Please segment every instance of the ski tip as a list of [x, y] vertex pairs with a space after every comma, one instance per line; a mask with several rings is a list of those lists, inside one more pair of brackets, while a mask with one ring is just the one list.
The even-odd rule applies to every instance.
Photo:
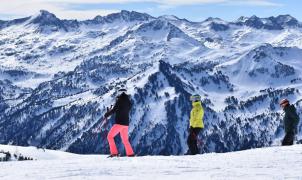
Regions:
[[121, 157], [121, 155], [120, 154], [112, 154], [107, 157], [108, 158]]

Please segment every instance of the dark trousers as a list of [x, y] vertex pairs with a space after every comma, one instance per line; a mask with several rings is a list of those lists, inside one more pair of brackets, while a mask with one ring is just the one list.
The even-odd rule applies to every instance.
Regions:
[[201, 130], [201, 128], [196, 128], [190, 127], [189, 134], [187, 141], [187, 142], [189, 149], [191, 155], [195, 155], [199, 153], [199, 150], [197, 145], [197, 141], [198, 135]]
[[282, 142], [282, 146], [284, 146], [293, 145], [294, 137], [295, 139], [295, 134], [292, 132], [287, 132]]

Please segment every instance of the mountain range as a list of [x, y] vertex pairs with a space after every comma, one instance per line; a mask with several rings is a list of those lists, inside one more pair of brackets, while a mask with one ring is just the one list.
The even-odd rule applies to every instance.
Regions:
[[[171, 15], [156, 17], [144, 13], [125, 11], [104, 16], [98, 16], [93, 19], [84, 21], [60, 19], [48, 11], [42, 10], [33, 16], [7, 21], [0, 21], [0, 144], [29, 145], [86, 154], [93, 153], [110, 153], [106, 136], [113, 122], [113, 117], [100, 134], [93, 134], [91, 130], [99, 125], [107, 107], [115, 103], [117, 87], [124, 85], [130, 95], [133, 105], [129, 130], [131, 143], [138, 155], [172, 155], [184, 154], [187, 150], [186, 140], [188, 133], [191, 104], [189, 98], [191, 94], [200, 94], [205, 111], [205, 127], [199, 138], [203, 143], [200, 153], [211, 152], [226, 152], [275, 145], [279, 145], [283, 136], [282, 113], [278, 103], [283, 98], [288, 98], [296, 107], [301, 118], [302, 98], [301, 92], [302, 82], [302, 23], [290, 15], [281, 15], [276, 17], [260, 18], [256, 16], [240, 18], [232, 23], [218, 18], [209, 18], [201, 22], [194, 22]], [[298, 133], [298, 142], [301, 143], [302, 133]]]

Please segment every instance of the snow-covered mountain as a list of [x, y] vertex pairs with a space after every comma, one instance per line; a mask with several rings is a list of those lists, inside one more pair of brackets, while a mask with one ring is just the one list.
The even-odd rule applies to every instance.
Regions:
[[224, 179], [228, 180], [241, 179], [255, 180], [270, 179], [301, 179], [302, 175], [302, 168], [301, 155], [302, 145], [297, 145], [286, 147], [273, 147], [247, 150], [238, 152], [224, 153], [213, 153], [191, 156], [154, 156], [106, 158], [106, 155], [81, 155], [51, 150], [38, 149], [34, 147], [27, 147], [0, 145], [0, 150], [9, 151], [12, 153], [17, 152], [29, 156], [34, 157], [35, 161], [27, 161], [19, 162], [13, 161], [0, 163], [0, 176], [2, 180], [21, 179], [92, 179], [120, 180], [127, 179], [138, 180], [143, 177], [147, 180], [157, 179], [178, 180], [188, 178], [192, 179], [219, 180]]
[[[197, 93], [202, 95], [205, 112], [205, 128], [200, 136], [204, 144], [201, 152], [225, 152], [279, 144], [283, 135], [282, 124], [282, 112], [277, 104], [280, 99], [285, 97], [295, 104], [301, 117], [302, 99], [301, 91], [302, 83], [302, 30], [301, 23], [289, 15], [265, 18], [251, 17], [242, 17], [233, 23], [216, 18], [209, 18], [202, 22], [192, 22], [172, 16], [153, 17], [144, 13], [124, 11], [106, 16], [98, 16], [91, 20], [82, 21], [72, 20], [61, 20], [51, 13], [44, 10], [33, 16], [9, 21], [0, 21], [0, 144], [31, 145], [53, 149], [60, 149], [77, 153], [109, 153], [106, 136], [111, 124], [107, 124], [104, 131], [97, 135], [91, 132], [98, 125], [105, 111], [115, 100], [115, 87], [124, 84], [132, 97], [133, 107], [131, 114], [130, 139], [137, 154], [141, 155], [150, 154], [171, 155], [182, 154], [187, 151], [186, 139], [188, 134], [188, 122], [191, 105], [189, 99], [190, 94]], [[302, 132], [297, 138], [301, 142]]]

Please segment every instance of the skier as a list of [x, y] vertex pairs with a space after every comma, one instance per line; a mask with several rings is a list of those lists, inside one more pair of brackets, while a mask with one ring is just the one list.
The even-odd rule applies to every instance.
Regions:
[[134, 153], [130, 143], [128, 139], [128, 134], [129, 118], [129, 114], [131, 107], [131, 103], [129, 97], [126, 93], [126, 89], [119, 89], [118, 91], [118, 95], [117, 100], [113, 108], [105, 114], [105, 118], [107, 118], [113, 114], [115, 113], [115, 123], [108, 133], [107, 139], [109, 143], [111, 155], [108, 157], [114, 157], [119, 155], [118, 152], [114, 139], [115, 136], [120, 133], [121, 138], [123, 143], [125, 147], [126, 153], [127, 156], [130, 157], [134, 156]]
[[295, 136], [297, 133], [297, 129], [299, 121], [299, 117], [294, 106], [295, 105], [290, 105], [289, 100], [285, 99], [283, 99], [282, 101], [281, 99], [280, 105], [284, 111], [285, 113], [283, 121], [284, 121], [285, 136], [282, 142], [282, 146], [293, 145], [293, 143]]
[[187, 141], [187, 142], [189, 149], [191, 155], [195, 155], [199, 153], [199, 150], [197, 144], [197, 140], [199, 132], [204, 128], [203, 120], [204, 112], [201, 102], [201, 98], [200, 95], [194, 95], [190, 97], [190, 99], [192, 102], [192, 107], [193, 107], [190, 114], [190, 124], [189, 135]]

